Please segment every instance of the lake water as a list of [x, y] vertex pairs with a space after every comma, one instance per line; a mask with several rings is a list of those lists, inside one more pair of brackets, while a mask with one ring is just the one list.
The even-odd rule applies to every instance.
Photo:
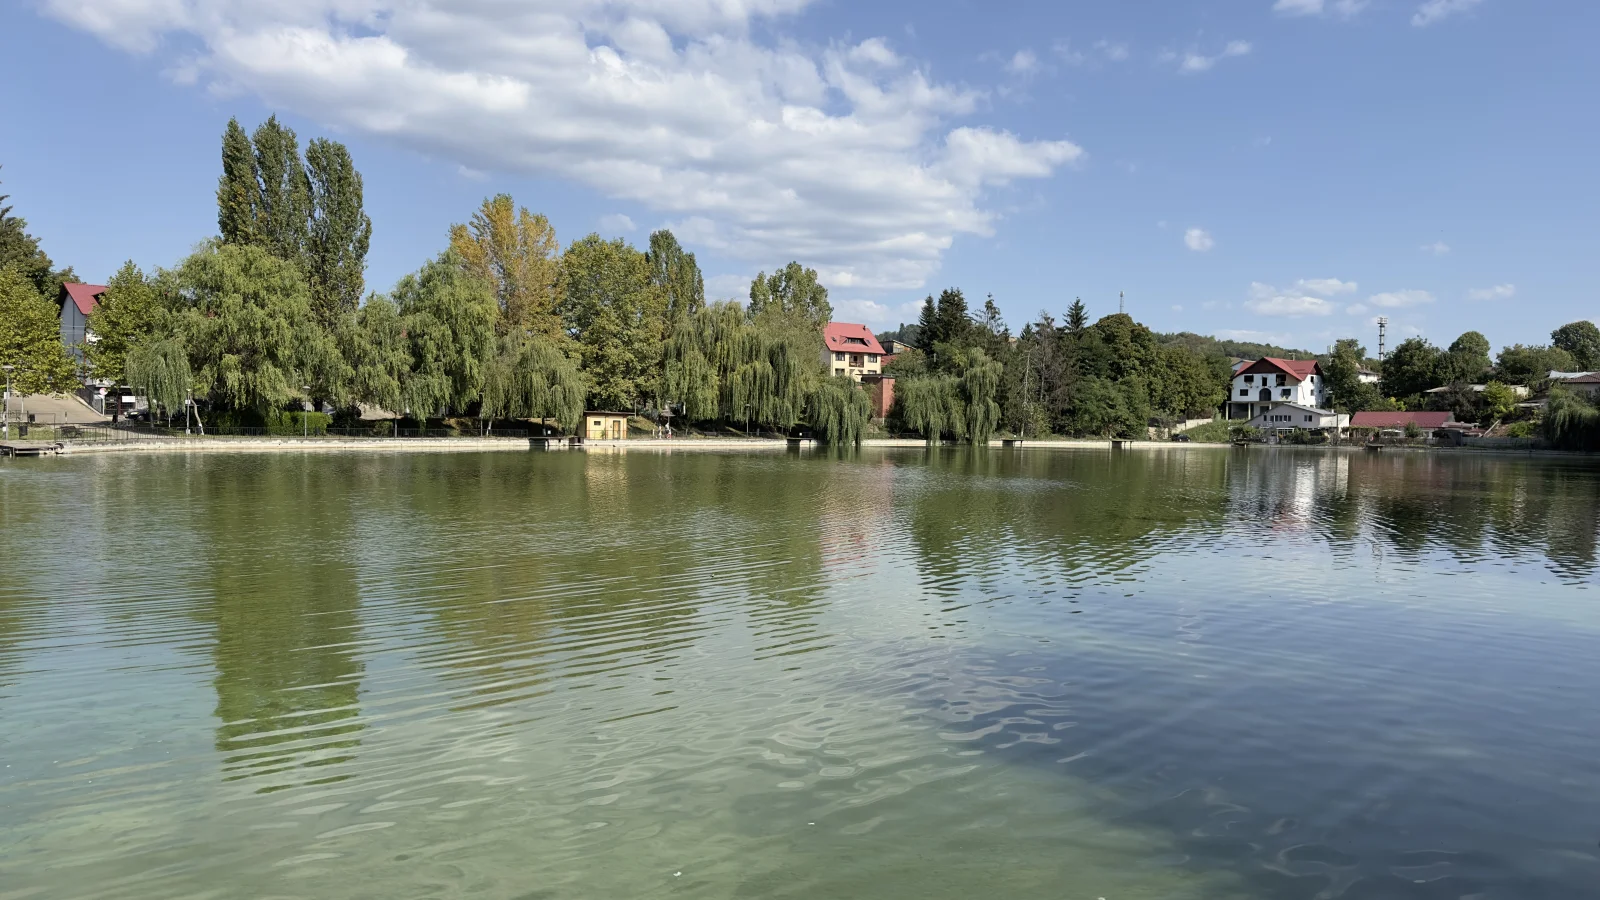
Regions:
[[1596, 551], [1600, 472], [1592, 463], [1459, 455], [1174, 448], [1119, 454], [1098, 450], [867, 450], [851, 456], [660, 452], [115, 456], [0, 462], [0, 898], [548, 898], [1296, 898], [1562, 900], [1600, 896], [1600, 615]]

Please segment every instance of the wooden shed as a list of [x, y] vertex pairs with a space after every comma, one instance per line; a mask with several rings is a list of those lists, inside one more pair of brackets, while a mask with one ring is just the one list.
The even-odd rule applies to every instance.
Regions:
[[585, 411], [581, 434], [587, 440], [619, 440], [628, 438], [628, 423], [631, 413], [608, 411]]

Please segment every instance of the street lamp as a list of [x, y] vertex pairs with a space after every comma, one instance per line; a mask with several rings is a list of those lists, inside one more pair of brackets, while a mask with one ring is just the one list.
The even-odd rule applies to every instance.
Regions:
[[0, 439], [9, 439], [10, 404], [11, 392], [11, 373], [16, 369], [14, 365], [7, 364], [0, 367], [6, 374], [6, 384], [4, 398], [4, 412], [3, 421], [0, 421]]
[[[303, 438], [309, 438], [309, 412], [303, 411], [302, 415], [303, 433]], [[303, 386], [303, 389], [306, 393], [308, 397], [308, 404], [314, 407], [314, 403], [310, 399], [311, 386]]]

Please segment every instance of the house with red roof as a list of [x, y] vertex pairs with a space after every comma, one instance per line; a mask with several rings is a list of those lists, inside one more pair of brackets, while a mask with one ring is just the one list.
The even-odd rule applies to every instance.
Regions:
[[859, 382], [865, 376], [881, 376], [884, 350], [869, 327], [861, 324], [833, 322], [824, 326], [822, 359], [826, 372], [831, 375], [847, 375]]
[[1462, 430], [1469, 426], [1454, 421], [1452, 412], [1420, 411], [1407, 412], [1389, 411], [1356, 412], [1351, 419], [1351, 429], [1394, 430], [1403, 430], [1413, 424], [1429, 434], [1442, 430]]
[[1287, 403], [1318, 410], [1326, 410], [1329, 400], [1325, 376], [1317, 360], [1288, 360], [1266, 356], [1253, 362], [1241, 363], [1235, 367], [1225, 411], [1226, 419], [1251, 419], [1270, 412], [1275, 404]]
[[102, 294], [107, 290], [107, 286], [78, 283], [64, 283], [57, 299], [60, 312], [60, 333], [63, 344], [78, 358], [82, 358], [81, 345], [92, 341], [94, 337], [88, 332], [87, 318], [97, 305]]

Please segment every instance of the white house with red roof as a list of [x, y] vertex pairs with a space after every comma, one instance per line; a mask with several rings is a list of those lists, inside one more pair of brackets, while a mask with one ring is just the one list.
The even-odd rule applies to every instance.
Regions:
[[880, 375], [882, 370], [884, 350], [869, 327], [861, 324], [833, 322], [826, 325], [823, 330], [824, 347], [822, 353], [822, 360], [826, 371], [832, 375], [847, 375], [859, 382], [863, 377]]
[[1267, 357], [1251, 362], [1241, 363], [1235, 368], [1225, 412], [1227, 419], [1251, 419], [1270, 412], [1275, 404], [1285, 403], [1321, 410], [1327, 409], [1329, 399], [1325, 376], [1316, 360], [1289, 360]]

